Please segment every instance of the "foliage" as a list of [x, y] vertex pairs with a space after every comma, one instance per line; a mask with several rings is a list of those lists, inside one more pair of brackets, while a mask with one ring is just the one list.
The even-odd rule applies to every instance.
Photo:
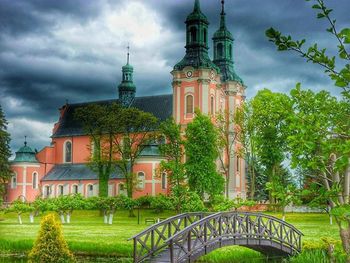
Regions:
[[69, 262], [75, 262], [74, 255], [70, 252], [67, 244], [63, 237], [61, 226], [53, 214], [49, 214], [44, 217], [41, 222], [40, 229], [37, 239], [35, 242], [34, 246], [29, 254], [30, 262], [40, 262], [44, 263], [49, 262], [60, 262], [64, 263]]
[[269, 40], [275, 44], [279, 51], [295, 51], [308, 61], [321, 65], [325, 69], [325, 73], [334, 81], [335, 85], [343, 89], [342, 94], [350, 100], [350, 54], [348, 49], [350, 42], [350, 28], [344, 28], [339, 31], [336, 27], [336, 20], [331, 18], [332, 9], [327, 8], [323, 0], [312, 0], [316, 3], [311, 7], [318, 11], [317, 18], [322, 19], [326, 19], [330, 26], [326, 31], [330, 33], [335, 38], [338, 43], [338, 57], [326, 55], [327, 50], [318, 47], [317, 43], [307, 48], [305, 46], [306, 41], [305, 39], [294, 41], [291, 36], [285, 36], [273, 28], [271, 28], [266, 31], [266, 35], [269, 39]]
[[173, 205], [170, 198], [169, 197], [162, 194], [160, 194], [156, 196], [151, 200], [151, 208], [155, 210], [153, 211], [156, 213], [161, 213], [165, 210], [171, 210], [173, 209]]
[[251, 200], [245, 200], [241, 198], [238, 197], [233, 199], [217, 198], [213, 203], [213, 210], [216, 211], [232, 211], [232, 210], [236, 211], [240, 208], [244, 206], [251, 206], [255, 205], [255, 202]]
[[173, 198], [174, 204], [176, 211], [179, 211], [181, 206], [183, 202], [183, 193], [185, 190], [185, 166], [183, 162], [184, 156], [184, 141], [181, 135], [181, 126], [175, 123], [174, 119], [168, 119], [160, 125], [160, 131], [162, 136], [165, 136], [166, 141], [164, 144], [160, 144], [159, 149], [162, 156], [167, 160], [161, 161], [160, 166], [160, 173], [166, 172], [168, 179], [168, 184], [172, 194]]
[[[203, 202], [201, 198], [197, 193], [189, 191], [186, 191], [183, 195], [183, 203], [181, 204], [180, 211], [183, 212], [193, 212], [206, 211], [207, 209], [205, 207]], [[172, 200], [173, 200], [172, 196], [171, 199]]]
[[139, 207], [144, 208], [149, 208], [151, 207], [151, 203], [154, 197], [149, 195], [144, 195], [146, 196], [142, 196], [136, 199], [137, 202]]
[[9, 180], [12, 175], [12, 172], [10, 168], [9, 158], [11, 157], [10, 142], [10, 135], [7, 130], [7, 125], [8, 123], [3, 112], [1, 105], [0, 106], [0, 204], [3, 200], [3, 197], [6, 192], [6, 186]]
[[[217, 143], [216, 143], [218, 154], [219, 159], [221, 164], [221, 168], [224, 172], [226, 178], [225, 182], [225, 186], [226, 198], [230, 197], [229, 196], [230, 175], [229, 173], [232, 169], [233, 163], [230, 161], [234, 160], [233, 156], [235, 156], [235, 148], [238, 136], [241, 130], [239, 125], [243, 123], [239, 123], [236, 126], [235, 119], [235, 114], [227, 111], [224, 112], [218, 112], [215, 117], [216, 118], [215, 122], [215, 126], [217, 133]], [[225, 159], [227, 155], [229, 157], [227, 161]], [[236, 156], [240, 156], [237, 153]]]
[[218, 155], [216, 144], [217, 142], [217, 133], [209, 117], [204, 115], [198, 110], [196, 110], [196, 115], [193, 122], [189, 123], [186, 130], [186, 141], [185, 145], [186, 155], [186, 161], [185, 166], [190, 190], [195, 192], [202, 198], [204, 198], [204, 193], [211, 195], [219, 194], [223, 192], [224, 180], [221, 174], [217, 173], [216, 162]]

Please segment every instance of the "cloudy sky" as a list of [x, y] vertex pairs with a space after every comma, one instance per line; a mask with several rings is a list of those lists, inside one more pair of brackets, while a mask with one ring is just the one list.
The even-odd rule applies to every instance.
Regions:
[[[138, 96], [171, 93], [171, 71], [174, 64], [184, 56], [185, 30], [184, 20], [193, 8], [194, 0], [0, 0], [0, 103], [9, 122], [9, 129], [12, 138], [11, 147], [14, 152], [23, 144], [23, 139], [26, 134], [31, 147], [39, 149], [50, 143], [50, 136], [53, 124], [58, 118], [58, 108], [68, 100], [69, 103], [117, 98], [117, 87], [121, 78], [121, 66], [126, 62], [126, 47], [130, 42], [131, 50], [131, 62], [135, 69], [135, 80]], [[226, 10], [229, 27], [235, 38], [234, 57], [236, 70], [248, 87], [247, 92], [248, 97], [254, 96], [258, 90], [266, 87], [275, 91], [288, 92], [297, 82], [301, 82], [305, 88], [336, 90], [317, 65], [305, 65], [301, 59], [292, 54], [276, 52], [275, 47], [265, 38], [264, 31], [272, 26], [298, 38], [307, 38], [311, 43], [316, 41], [324, 47], [336, 46], [336, 42], [325, 33], [326, 22], [315, 19], [315, 11], [311, 9], [312, 1], [296, 0], [226, 0]], [[334, 9], [334, 15], [338, 21], [339, 27], [349, 27], [350, 0], [328, 0], [328, 6]], [[210, 36], [218, 28], [220, 8], [220, 0], [201, 0], [202, 11], [206, 14], [210, 22]]]

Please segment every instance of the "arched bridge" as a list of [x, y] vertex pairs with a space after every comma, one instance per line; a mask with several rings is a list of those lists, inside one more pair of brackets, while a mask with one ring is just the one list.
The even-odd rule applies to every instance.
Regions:
[[260, 213], [240, 212], [220, 212], [215, 214], [205, 213], [186, 213], [174, 216], [151, 226], [142, 232], [132, 237], [134, 244], [134, 250], [133, 255], [135, 263], [147, 261], [148, 262], [192, 262], [201, 256], [221, 247], [233, 245], [238, 245], [250, 248], [268, 255], [288, 256], [301, 252], [301, 237], [303, 234], [292, 225], [285, 222], [272, 216], [266, 215]]

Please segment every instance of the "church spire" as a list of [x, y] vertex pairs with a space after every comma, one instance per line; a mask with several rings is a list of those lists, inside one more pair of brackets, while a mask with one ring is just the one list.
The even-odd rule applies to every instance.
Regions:
[[128, 44], [127, 49], [127, 63], [126, 65], [122, 67], [122, 81], [118, 87], [119, 96], [119, 100], [122, 105], [126, 107], [130, 106], [134, 100], [136, 91], [136, 87], [134, 83], [133, 82], [133, 67], [129, 64], [130, 62], [130, 47]]
[[194, 9], [193, 11], [196, 12], [201, 12], [200, 7], [200, 1], [199, 0], [195, 0]]
[[220, 26], [213, 36], [214, 58], [213, 62], [219, 67], [221, 72], [223, 81], [237, 81], [243, 83], [239, 76], [234, 72], [233, 50], [232, 52], [234, 38], [231, 33], [227, 28], [226, 24], [225, 1], [221, 0]]

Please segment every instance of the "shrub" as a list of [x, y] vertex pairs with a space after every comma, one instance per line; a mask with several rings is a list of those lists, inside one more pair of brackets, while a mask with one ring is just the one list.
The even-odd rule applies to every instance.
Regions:
[[151, 203], [153, 199], [153, 197], [149, 195], [145, 195], [147, 196], [142, 196], [137, 199], [136, 199], [138, 203], [139, 206], [143, 208], [151, 208]]
[[159, 194], [151, 200], [151, 208], [155, 210], [153, 211], [156, 213], [160, 213], [164, 211], [165, 210], [172, 210], [173, 208], [173, 206], [170, 198], [162, 194]]
[[184, 212], [194, 212], [204, 211], [208, 210], [206, 209], [202, 200], [198, 194], [194, 192], [187, 192], [185, 196], [185, 201], [182, 203], [181, 207], [181, 211]]
[[29, 255], [29, 262], [33, 262], [48, 263], [53, 262], [57, 263], [70, 262], [75, 262], [74, 256], [70, 251], [62, 233], [61, 225], [57, 219], [56, 219], [54, 214], [48, 214], [42, 219], [38, 236], [32, 249]]

